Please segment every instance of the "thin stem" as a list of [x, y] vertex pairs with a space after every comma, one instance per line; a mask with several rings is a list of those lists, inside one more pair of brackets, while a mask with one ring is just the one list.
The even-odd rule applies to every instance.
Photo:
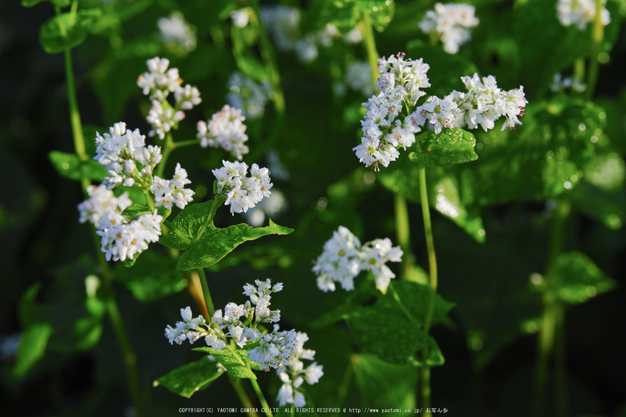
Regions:
[[271, 417], [273, 417], [273, 414], [256, 380], [254, 379], [250, 379], [250, 381], [260, 402], [262, 407], [266, 410], [266, 416]]
[[361, 16], [362, 18], [359, 24], [363, 37], [364, 45], [369, 65], [371, 69], [372, 77], [374, 83], [378, 80], [378, 61], [379, 55], [376, 48], [375, 40], [370, 17], [368, 13], [363, 13]]
[[156, 175], [162, 179], [165, 168], [167, 160], [170, 154], [176, 147], [176, 146], [173, 140], [171, 132], [167, 132], [165, 139], [165, 144], [163, 147], [162, 159], [156, 171]]
[[349, 361], [342, 379], [339, 388], [337, 396], [336, 405], [337, 407], [341, 407], [345, 402], [348, 392], [354, 371], [353, 368], [353, 362]]
[[255, 0], [253, 3], [254, 14], [252, 17], [252, 23], [258, 27], [260, 46], [259, 44], [260, 53], [274, 93], [273, 101], [276, 112], [279, 118], [282, 118], [285, 113], [285, 101], [284, 94], [282, 89], [280, 75], [273, 47], [263, 22], [260, 18], [259, 1]]
[[566, 355], [565, 334], [565, 305], [561, 302], [557, 302], [555, 307], [556, 313], [555, 352], [556, 380], [556, 397], [557, 417], [567, 417], [569, 414], [567, 383]]
[[592, 31], [592, 43], [589, 70], [587, 84], [587, 97], [591, 98], [594, 93], [599, 71], [599, 56], [601, 49], [604, 33], [604, 27], [602, 20], [601, 12], [603, 7], [603, 2], [599, 0], [596, 0], [595, 5], [596, 5], [595, 12], [596, 12], [594, 17]]
[[410, 224], [408, 214], [408, 206], [407, 201], [404, 197], [397, 193], [394, 193], [394, 200], [395, 222], [396, 230], [397, 240], [403, 253], [402, 263], [400, 269], [400, 279], [407, 279], [411, 274], [413, 267], [413, 258], [410, 243]]
[[206, 318], [209, 320], [214, 316], [215, 308], [209, 290], [207, 279], [203, 268], [199, 268], [198, 271], [200, 277], [205, 303], [208, 311], [209, 317]]
[[253, 404], [245, 390], [241, 381], [241, 379], [234, 377], [228, 373], [229, 380], [234, 389], [242, 404], [247, 410], [247, 415], [250, 417], [259, 417], [255, 410], [255, 408]]
[[73, 136], [75, 152], [81, 160], [87, 160], [88, 158], [85, 146], [81, 120], [77, 102], [77, 97], [76, 93], [71, 50], [66, 49], [64, 53], [65, 57], [65, 62], [67, 91], [69, 106], [70, 120]]
[[[550, 358], [554, 351], [556, 334], [562, 330], [557, 331], [557, 322], [564, 323], [564, 317], [559, 321], [559, 303], [556, 298], [555, 289], [559, 284], [555, 280], [554, 269], [558, 256], [562, 253], [564, 245], [564, 233], [567, 220], [571, 210], [571, 203], [561, 198], [554, 213], [550, 242], [543, 294], [542, 293], [543, 310], [541, 318], [541, 327], [538, 338], [538, 360], [532, 406], [533, 415], [538, 417], [544, 414], [544, 404], [548, 379]], [[566, 393], [562, 393], [561, 396], [566, 397]], [[565, 374], [559, 377], [565, 378]], [[561, 372], [565, 372], [564, 367]]]
[[201, 140], [199, 139], [191, 139], [193, 140], [189, 140], [183, 141], [173, 142], [173, 146], [175, 150], [176, 149], [182, 147], [189, 146], [193, 145], [200, 144]]
[[[424, 330], [427, 334], [430, 329], [434, 307], [438, 280], [436, 256], [429, 208], [425, 166], [419, 165], [419, 185], [425, 235], [428, 255], [429, 267], [430, 286], [431, 292], [424, 324]], [[430, 408], [431, 400], [430, 375], [430, 368], [424, 364], [429, 355], [429, 349], [425, 347], [422, 351], [422, 357], [424, 365], [420, 369], [420, 378], [421, 384], [419, 392], [420, 396], [419, 406], [424, 410], [422, 416], [429, 416], [432, 414], [426, 411]]]

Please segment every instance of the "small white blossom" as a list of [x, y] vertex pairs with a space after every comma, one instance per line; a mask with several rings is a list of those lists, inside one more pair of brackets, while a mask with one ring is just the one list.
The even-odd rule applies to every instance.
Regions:
[[255, 82], [238, 71], [235, 71], [228, 79], [227, 84], [229, 91], [226, 98], [230, 106], [241, 110], [244, 116], [252, 120], [263, 116], [265, 106], [267, 102], [273, 94], [271, 84], [267, 81], [260, 83]]
[[184, 19], [183, 15], [179, 12], [175, 11], [167, 18], [160, 18], [158, 21], [158, 26], [160, 30], [160, 37], [162, 42], [175, 49], [185, 52], [193, 51], [196, 47], [196, 35], [195, 31]]
[[[575, 25], [580, 30], [584, 30], [589, 22], [594, 20], [596, 13], [596, 0], [559, 0], [557, 4], [557, 16], [560, 22], [565, 26]], [[605, 26], [609, 24], [611, 20], [609, 11], [604, 7], [606, 4], [606, 0], [602, 0], [601, 20], [603, 25]]]
[[175, 101], [175, 108], [183, 110], [189, 110], [201, 103], [200, 93], [198, 89], [190, 85], [186, 85], [183, 87], [179, 87], [174, 91]]
[[451, 3], [447, 4], [435, 3], [435, 10], [428, 11], [419, 25], [423, 32], [430, 35], [432, 39], [441, 41], [446, 52], [452, 54], [456, 54], [461, 46], [471, 39], [471, 33], [470, 29], [478, 25], [479, 21], [474, 15], [475, 11], [475, 7], [467, 4], [455, 4]]
[[185, 114], [181, 111], [177, 111], [173, 109], [168, 105], [156, 100], [152, 100], [152, 107], [146, 119], [152, 127], [148, 134], [150, 137], [157, 136], [162, 140], [165, 138], [165, 134], [171, 130], [177, 123], [185, 117]]
[[247, 26], [249, 21], [249, 14], [247, 9], [244, 9], [240, 10], [235, 10], [231, 12], [230, 16], [232, 20], [234, 25], [240, 28], [243, 28]]
[[172, 180], [164, 180], [155, 175], [153, 184], [150, 187], [155, 196], [155, 207], [159, 207], [162, 206], [170, 210], [174, 204], [181, 209], [185, 208], [187, 204], [193, 200], [194, 191], [184, 188], [184, 186], [192, 182], [187, 178], [187, 172], [178, 163], [175, 170], [175, 174]]
[[133, 204], [126, 192], [116, 198], [112, 191], [108, 190], [105, 184], [97, 186], [92, 185], [86, 188], [90, 198], [84, 201], [78, 205], [78, 210], [80, 214], [79, 222], [84, 223], [88, 221], [97, 226], [102, 217], [107, 214], [111, 209], [120, 213]]
[[385, 293], [392, 278], [395, 278], [395, 274], [386, 266], [386, 262], [401, 262], [403, 251], [398, 247], [393, 247], [389, 238], [377, 239], [364, 245], [360, 255], [361, 259], [361, 269], [371, 271], [375, 278], [376, 286], [381, 292]]
[[220, 147], [225, 150], [229, 151], [240, 160], [249, 152], [249, 148], [245, 144], [249, 138], [245, 132], [247, 127], [244, 123], [245, 117], [241, 115], [241, 110], [236, 108], [225, 105], [220, 111], [214, 114], [208, 123], [203, 121], [198, 122], [197, 127], [198, 132], [196, 137], [201, 139], [200, 146], [204, 148], [208, 146], [213, 147]]
[[138, 77], [137, 85], [141, 88], [144, 95], [151, 95], [152, 98], [158, 101], [163, 101], [170, 92], [174, 92], [182, 84], [182, 80], [179, 76], [179, 72], [177, 68], [168, 69], [169, 65], [169, 59], [156, 57], [146, 61], [149, 71], [142, 74]]
[[322, 254], [314, 261], [314, 265], [312, 271], [318, 276], [317, 281], [318, 287], [325, 292], [335, 290], [335, 282], [339, 282], [344, 290], [350, 290], [354, 289], [354, 278], [360, 273], [360, 262], [359, 257], [361, 245], [359, 239], [350, 232], [347, 228], [340, 226], [338, 230], [333, 233], [333, 237], [325, 243]]
[[106, 260], [121, 261], [128, 259], [132, 259], [135, 255], [140, 253], [148, 248], [148, 242], [157, 242], [161, 234], [160, 224], [163, 220], [162, 216], [158, 215], [156, 210], [151, 214], [144, 214], [131, 221], [125, 216], [111, 209], [100, 221], [96, 232], [101, 238], [101, 249], [105, 254]]
[[266, 168], [260, 168], [257, 164], [253, 164], [250, 171], [250, 177], [245, 176], [247, 172], [248, 168], [247, 164], [240, 162], [233, 162], [223, 161], [223, 167], [212, 171], [218, 181], [217, 186], [217, 195], [227, 195], [227, 199], [224, 205], [231, 205], [230, 210], [233, 215], [235, 213], [246, 212], [257, 204], [264, 198], [270, 196], [273, 185], [269, 176], [269, 170]]

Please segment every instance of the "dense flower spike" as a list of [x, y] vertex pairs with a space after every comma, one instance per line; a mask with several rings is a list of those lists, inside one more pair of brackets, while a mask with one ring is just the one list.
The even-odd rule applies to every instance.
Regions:
[[212, 171], [217, 180], [217, 195], [227, 195], [227, 199], [224, 205], [230, 205], [231, 214], [245, 212], [252, 208], [264, 198], [271, 194], [270, 190], [273, 186], [267, 168], [260, 168], [257, 164], [253, 164], [250, 170], [250, 177], [246, 177], [248, 166], [242, 162], [233, 162], [223, 161], [223, 167]]
[[296, 346], [290, 359], [288, 366], [282, 366], [277, 369], [277, 373], [283, 383], [278, 393], [277, 400], [281, 407], [287, 404], [294, 404], [296, 408], [304, 407], [306, 403], [304, 396], [298, 389], [304, 381], [311, 385], [316, 384], [323, 375], [323, 366], [319, 365], [315, 362], [305, 368], [302, 359], [313, 360], [315, 355], [315, 351], [303, 348], [304, 343], [309, 340], [307, 334], [302, 332], [298, 332], [296, 338]]
[[216, 148], [220, 147], [225, 150], [230, 151], [237, 159], [241, 160], [243, 156], [249, 152], [249, 148], [245, 144], [249, 138], [245, 132], [247, 127], [244, 123], [245, 117], [241, 115], [241, 110], [236, 108], [225, 105], [220, 111], [214, 114], [209, 122], [199, 121], [197, 125], [198, 132], [196, 138], [201, 139], [200, 146], [204, 148], [208, 146]]
[[183, 52], [188, 52], [193, 51], [196, 47], [196, 35], [195, 31], [184, 19], [183, 15], [179, 12], [175, 11], [167, 18], [160, 18], [157, 23], [160, 30], [160, 35], [161, 41], [175, 50], [179, 50]]
[[140, 253], [148, 248], [148, 242], [157, 242], [161, 234], [160, 224], [163, 220], [162, 216], [158, 215], [156, 210], [151, 214], [145, 214], [138, 216], [136, 220], [129, 221], [129, 218], [114, 210], [110, 210], [100, 221], [96, 232], [101, 238], [102, 252], [104, 252], [107, 260], [122, 261], [133, 258], [136, 254]]
[[185, 117], [184, 113], [181, 111], [176, 111], [170, 107], [166, 102], [165, 107], [162, 102], [153, 99], [152, 103], [152, 107], [146, 119], [152, 127], [148, 134], [150, 137], [157, 136], [162, 140], [165, 138], [165, 134], [170, 131], [174, 125]]
[[[244, 287], [244, 294], [250, 298], [245, 304], [228, 303], [223, 310], [216, 310], [208, 324], [201, 315], [193, 319], [190, 307], [181, 310], [182, 322], [177, 322], [174, 328], [168, 325], [165, 330], [165, 335], [171, 344], [176, 343], [180, 345], [187, 339], [191, 344], [203, 337], [207, 345], [217, 351], [221, 351], [228, 347], [228, 338], [232, 339], [238, 347], [245, 350], [247, 344], [255, 346], [246, 351], [252, 361], [260, 365], [261, 369], [267, 371], [271, 368], [285, 367], [289, 365], [293, 353], [297, 348], [297, 335], [295, 330], [285, 331], [280, 331], [277, 323], [280, 319], [280, 310], [269, 310], [271, 294], [281, 291], [283, 287], [282, 283], [272, 284], [270, 279], [264, 281], [256, 280], [254, 285], [247, 283]], [[265, 323], [272, 324], [273, 332], [264, 332], [262, 328], [258, 328], [258, 323]], [[319, 373], [312, 373], [314, 379]]]
[[467, 4], [449, 4], [435, 3], [435, 10], [428, 11], [419, 25], [423, 32], [430, 35], [433, 40], [442, 42], [444, 50], [448, 53], [452, 54], [456, 54], [461, 46], [471, 39], [471, 33], [470, 29], [478, 25], [479, 21], [475, 16], [475, 7]]
[[375, 278], [377, 288], [385, 294], [390, 281], [395, 275], [386, 265], [386, 261], [400, 262], [403, 254], [402, 250], [398, 247], [393, 247], [389, 239], [376, 239], [361, 246], [360, 240], [347, 229], [341, 225], [338, 230], [333, 233], [333, 237], [325, 243], [322, 254], [315, 260], [312, 270], [317, 276], [317, 284], [319, 289], [325, 292], [335, 290], [335, 282], [339, 282], [344, 290], [350, 291], [354, 289], [354, 278], [362, 271], [371, 271]]
[[78, 205], [78, 210], [80, 215], [79, 222], [84, 223], [88, 221], [96, 226], [105, 215], [111, 210], [121, 213], [128, 207], [133, 204], [126, 192], [116, 198], [112, 191], [108, 190], [104, 183], [98, 186], [92, 185], [86, 188], [90, 198], [84, 201]]
[[[559, 0], [557, 4], [557, 16], [560, 22], [565, 26], [575, 25], [580, 30], [584, 30], [589, 22], [594, 20], [596, 13], [596, 0]], [[601, 11], [601, 20], [603, 25], [605, 26], [609, 24], [611, 20], [609, 11], [603, 6], [606, 4], [606, 0], [602, 0], [603, 7]]]
[[241, 109], [245, 117], [252, 120], [263, 116], [265, 106], [272, 93], [272, 89], [270, 83], [266, 81], [261, 84], [255, 82], [237, 71], [229, 77], [227, 84], [229, 91], [226, 98], [230, 106], [236, 108]]

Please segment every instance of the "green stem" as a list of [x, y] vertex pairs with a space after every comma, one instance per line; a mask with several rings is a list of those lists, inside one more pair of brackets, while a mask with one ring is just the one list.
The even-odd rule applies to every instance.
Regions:
[[[436, 256], [429, 208], [425, 166], [419, 165], [419, 180], [420, 196], [427, 249], [428, 254], [430, 285], [431, 292], [426, 317], [424, 323], [424, 330], [427, 334], [430, 329], [435, 303], [438, 280]], [[425, 347], [422, 351], [422, 357], [424, 365], [420, 369], [420, 378], [421, 384], [419, 393], [420, 397], [419, 406], [423, 408], [422, 416], [430, 416], [431, 414], [425, 411], [430, 408], [431, 400], [430, 375], [430, 368], [424, 364], [429, 355], [429, 349]]]
[[262, 407], [265, 408], [266, 412], [265, 414], [269, 417], [273, 417], [273, 415], [269, 406], [256, 380], [254, 379], [250, 379], [250, 381], [260, 402]]
[[404, 197], [395, 192], [394, 197], [395, 225], [398, 243], [403, 252], [403, 256], [400, 271], [400, 279], [406, 279], [410, 277], [413, 266], [413, 258], [410, 243], [410, 224], [408, 214], [408, 206], [407, 201]]
[[199, 268], [198, 271], [202, 287], [204, 299], [206, 304], [209, 316], [206, 320], [210, 320], [214, 315], [215, 309], [209, 290], [207, 279], [203, 268]]
[[254, 15], [251, 18], [251, 23], [256, 25], [258, 28], [260, 44], [259, 47], [261, 56], [267, 73], [274, 92], [273, 102], [277, 115], [281, 120], [285, 113], [285, 102], [284, 95], [281, 84], [281, 80], [275, 55], [274, 50], [263, 22], [260, 18], [259, 5], [259, 0], [252, 1], [254, 11]]
[[603, 2], [599, 0], [596, 0], [595, 4], [596, 6], [596, 13], [593, 21], [592, 34], [592, 43], [589, 69], [587, 85], [587, 97], [591, 98], [594, 93], [599, 71], [599, 55], [601, 51], [602, 44], [604, 33], [604, 26], [602, 22], [601, 13], [603, 6]]
[[248, 410], [246, 414], [250, 417], [259, 417], [259, 415], [254, 411], [255, 409], [254, 405], [246, 392], [240, 379], [228, 374], [229, 380], [241, 402], [244, 407]]
[[556, 388], [556, 397], [557, 417], [567, 417], [569, 413], [567, 386], [566, 352], [565, 339], [565, 305], [561, 302], [556, 302], [556, 321], [555, 344]]
[[348, 392], [354, 371], [353, 368], [353, 362], [349, 361], [344, 374], [338, 391], [336, 405], [337, 407], [341, 407], [345, 402]]
[[165, 143], [163, 147], [162, 159], [156, 171], [156, 175], [161, 178], [163, 178], [163, 176], [167, 160], [170, 154], [177, 146], [173, 141], [171, 132], [167, 132], [165, 139]]
[[189, 140], [183, 141], [173, 142], [174, 149], [187, 146], [196, 145], [200, 143], [202, 141], [199, 139], [191, 139], [193, 140]]
[[73, 136], [75, 152], [81, 160], [87, 160], [88, 158], [85, 146], [81, 120], [77, 102], [77, 97], [76, 93], [71, 50], [66, 49], [64, 53], [65, 57], [65, 62], [67, 91], [69, 106], [70, 120]]
[[368, 13], [363, 13], [361, 16], [362, 18], [359, 24], [363, 37], [364, 45], [369, 65], [371, 69], [373, 82], [375, 83], [378, 78], [378, 61], [379, 55], [376, 48], [375, 40], [370, 17]]
[[[545, 276], [544, 289], [542, 295], [543, 310], [541, 317], [541, 326], [538, 338], [538, 359], [532, 406], [533, 416], [544, 416], [546, 391], [548, 381], [550, 357], [554, 353], [556, 333], [561, 333], [563, 329], [557, 330], [557, 323], [564, 323], [564, 317], [558, 318], [565, 313], [558, 311], [563, 309], [556, 297], [555, 290], [558, 286], [558, 282], [555, 282], [554, 268], [558, 257], [563, 251], [565, 226], [571, 210], [571, 202], [562, 199], [555, 210], [551, 232], [547, 266]], [[559, 398], [566, 398], [567, 392], [557, 393]], [[557, 379], [567, 378], [565, 375], [557, 375]], [[562, 367], [560, 372], [564, 372], [566, 368]], [[565, 385], [561, 384], [561, 388], [566, 389]], [[561, 351], [564, 353], [564, 346]]]

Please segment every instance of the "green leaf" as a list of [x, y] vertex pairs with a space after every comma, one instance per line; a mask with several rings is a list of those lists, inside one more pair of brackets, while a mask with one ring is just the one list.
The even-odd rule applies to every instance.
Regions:
[[60, 7], [66, 7], [70, 5], [71, 1], [72, 0], [21, 0], [21, 5], [25, 7], [32, 7], [44, 1], [49, 1], [54, 5]]
[[277, 225], [270, 219], [269, 226], [259, 228], [255, 228], [245, 224], [234, 225], [223, 229], [216, 229], [207, 230], [198, 241], [195, 241], [192, 246], [181, 255], [177, 268], [180, 270], [187, 270], [201, 268], [206, 268], [218, 262], [238, 246], [246, 241], [253, 240], [272, 234], [285, 235], [292, 233], [293, 229]]
[[63, 52], [68, 49], [71, 49], [83, 43], [87, 36], [87, 32], [80, 21], [81, 19], [79, 15], [74, 15], [73, 20], [70, 12], [54, 16], [43, 24], [40, 31], [40, 39], [43, 49], [50, 54], [55, 54]]
[[147, 205], [137, 204], [132, 204], [132, 205], [128, 207], [124, 210], [122, 214], [133, 219], [142, 214], [153, 213]]
[[370, 16], [372, 25], [377, 31], [382, 32], [390, 23], [393, 18], [395, 10], [395, 2], [392, 0], [356, 0], [354, 3], [355, 7], [362, 13], [368, 13]]
[[417, 389], [418, 374], [413, 366], [392, 364], [385, 362], [374, 355], [366, 354], [355, 355], [351, 357], [355, 380], [365, 405], [378, 408], [390, 408], [404, 410], [408, 409], [412, 412], [403, 415], [413, 414], [415, 407], [415, 393]]
[[576, 209], [602, 222], [608, 228], [614, 230], [620, 229], [626, 220], [626, 196], [621, 190], [610, 192], [592, 185], [584, 179], [571, 194], [571, 199]]
[[48, 341], [52, 333], [53, 329], [51, 324], [44, 322], [38, 322], [26, 328], [21, 334], [20, 346], [18, 352], [16, 362], [12, 369], [12, 373], [14, 377], [21, 378], [44, 356]]
[[207, 353], [213, 356], [217, 361], [223, 365], [232, 376], [245, 379], [258, 379], [250, 367], [250, 362], [247, 354], [243, 350], [237, 349], [233, 351], [229, 348], [225, 348], [220, 352], [208, 347], [202, 347], [200, 348], [194, 348], [193, 350]]
[[[422, 324], [424, 324], [431, 295], [430, 286], [406, 280], [393, 280], [390, 285], [397, 294], [401, 302], [415, 320]], [[449, 312], [456, 304], [446, 300], [436, 293], [435, 305], [431, 321], [431, 326], [439, 323], [445, 320]], [[398, 308], [398, 303], [392, 291], [388, 291], [386, 295], [378, 300], [378, 304], [387, 309], [393, 310]]]
[[137, 261], [135, 265], [131, 268], [117, 266], [115, 270], [115, 279], [123, 283], [132, 293], [135, 298], [143, 302], [148, 302], [160, 299], [179, 292], [186, 288], [188, 283], [175, 268], [177, 262], [170, 257], [160, 254], [152, 250], [147, 250]]
[[[464, 176], [464, 171], [453, 167], [439, 167], [426, 169], [426, 176], [429, 205], [445, 216], [449, 218], [476, 241], [483, 244], [485, 240], [485, 232], [479, 208], [473, 201], [473, 183]], [[408, 158], [401, 155], [389, 168], [382, 170], [377, 174], [377, 178], [383, 186], [394, 193], [398, 193], [413, 203], [420, 204], [421, 200], [419, 186], [419, 166], [411, 162]]]
[[213, 228], [211, 219], [209, 219], [210, 213], [215, 200], [211, 200], [203, 203], [189, 205], [181, 212], [177, 216], [172, 222], [174, 229], [169, 231], [166, 235], [161, 237], [159, 241], [164, 246], [175, 249], [182, 250], [188, 249], [192, 244], [194, 239], [198, 234], [200, 230], [205, 223], [209, 222], [209, 227]]
[[206, 388], [223, 373], [217, 366], [217, 362], [211, 361], [205, 356], [202, 359], [182, 366], [171, 371], [167, 374], [159, 378], [154, 382], [154, 386], [162, 385], [170, 391], [183, 397], [190, 398], [196, 392]]
[[435, 167], [466, 163], [478, 159], [478, 155], [473, 151], [476, 144], [476, 140], [473, 134], [460, 128], [454, 128], [452, 129], [443, 129], [441, 133], [437, 134], [433, 131], [420, 134], [416, 138], [419, 146], [416, 145], [417, 151], [409, 153], [409, 157], [413, 162], [430, 167]]
[[555, 281], [555, 292], [557, 297], [567, 304], [579, 304], [587, 301], [597, 295], [610, 291], [616, 286], [616, 282], [612, 279], [606, 276], [595, 264], [592, 260], [582, 253], [575, 251], [560, 254], [555, 263], [554, 269], [552, 273]]
[[75, 154], [66, 153], [58, 151], [51, 151], [48, 156], [56, 170], [60, 175], [73, 180], [82, 180], [83, 178], [100, 182], [107, 176], [107, 172], [106, 168], [93, 159], [83, 161]]
[[235, 25], [232, 25], [231, 32], [231, 36], [233, 43], [233, 55], [239, 68], [243, 74], [256, 81], [261, 82], [267, 79], [267, 75], [263, 63], [252, 52], [246, 45], [246, 40], [244, 36], [246, 32], [245, 29], [240, 28]]
[[324, 28], [328, 23], [332, 23], [341, 33], [348, 33], [358, 24], [357, 15], [357, 11], [354, 0], [335, 0], [335, 1], [321, 0], [311, 1], [311, 5], [307, 12], [307, 20], [306, 30], [311, 32]]
[[38, 294], [42, 286], [42, 282], [37, 282], [29, 287], [24, 293], [21, 298], [18, 311], [20, 322], [23, 327], [28, 327], [44, 320], [46, 316], [46, 312], [44, 307], [35, 301]]

